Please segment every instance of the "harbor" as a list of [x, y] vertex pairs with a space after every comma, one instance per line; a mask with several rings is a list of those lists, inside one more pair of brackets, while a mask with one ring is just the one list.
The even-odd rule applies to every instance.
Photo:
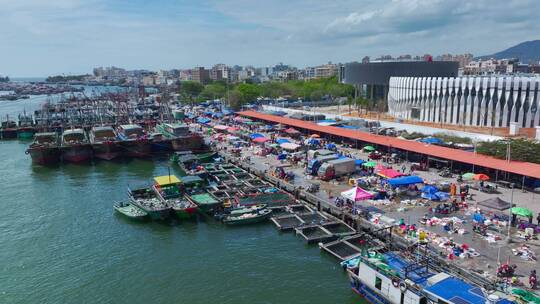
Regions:
[[[399, 294], [405, 295], [414, 303], [442, 300], [454, 304], [453, 295], [444, 294], [438, 284], [449, 282], [479, 290], [471, 300], [464, 295], [458, 297], [470, 303], [491, 297], [494, 303], [512, 303], [521, 299], [518, 290], [526, 292], [527, 288], [498, 275], [504, 265], [517, 265], [514, 275], [526, 284], [527, 273], [535, 268], [537, 249], [535, 232], [512, 230], [513, 244], [504, 248], [504, 219], [499, 218], [497, 233], [476, 231], [471, 219], [479, 214], [485, 217], [492, 215], [464, 205], [474, 196], [467, 196], [459, 205], [459, 209], [445, 210], [452, 204], [445, 205], [439, 198], [448, 197], [438, 180], [437, 191], [427, 191], [436, 184], [428, 181], [433, 178], [429, 170], [412, 173], [387, 167], [390, 161], [378, 162], [374, 158], [376, 147], [356, 149], [341, 142], [302, 133], [291, 127], [258, 123], [215, 105], [209, 105], [192, 110], [187, 107], [164, 110], [156, 119], [127, 124], [80, 124], [77, 129], [63, 126], [35, 134], [34, 142], [44, 136], [41, 145], [48, 145], [41, 156], [46, 162], [35, 162], [29, 167], [37, 177], [44, 171], [60, 173], [75, 170], [80, 172], [77, 178], [85, 179], [85, 173], [103, 167], [137, 168], [137, 163], [155, 167], [143, 169], [126, 184], [114, 189], [113, 201], [99, 203], [109, 206], [119, 224], [142, 228], [166, 226], [175, 229], [210, 227], [234, 231], [270, 228], [276, 236], [291, 235], [298, 244], [305, 244], [307, 252], [320, 251], [320, 258], [309, 263], [328, 263], [345, 288], [373, 303], [399, 303]], [[395, 189], [377, 187], [384, 180], [390, 185], [406, 185], [407, 196], [397, 201], [389, 199]], [[57, 144], [59, 135], [81, 141], [72, 149]], [[371, 287], [361, 273], [373, 270], [381, 280]], [[154, 135], [133, 138], [117, 136], [131, 131]], [[158, 142], [163, 146], [165, 136], [170, 137], [166, 147], [153, 151], [151, 145]], [[162, 122], [163, 113], [179, 112], [183, 114]], [[192, 145], [193, 140], [175, 144], [182, 136], [199, 139], [199, 144]], [[29, 142], [7, 140], [2, 145], [22, 146]], [[386, 284], [392, 292], [382, 293], [376, 291], [378, 284]], [[491, 197], [490, 193], [476, 193], [475, 201], [484, 196]], [[408, 186], [426, 183], [419, 190]], [[472, 181], [477, 175], [473, 174], [462, 178]], [[371, 254], [380, 259], [373, 265]], [[61, 166], [50, 166], [50, 158]], [[409, 163], [403, 162], [399, 166], [410, 167]], [[156, 139], [155, 133], [160, 133], [163, 137]], [[455, 227], [448, 229], [449, 220]], [[524, 198], [524, 192], [515, 197]], [[382, 272], [381, 267], [392, 268]], [[50, 151], [58, 151], [57, 157]], [[416, 270], [424, 267], [424, 273]]]

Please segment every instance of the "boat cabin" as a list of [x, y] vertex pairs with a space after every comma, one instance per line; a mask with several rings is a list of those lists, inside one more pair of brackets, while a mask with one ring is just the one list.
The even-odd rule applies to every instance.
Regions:
[[189, 135], [189, 127], [188, 125], [175, 123], [176, 124], [165, 123], [167, 124], [163, 124], [163, 127], [164, 131], [174, 136], [184, 136]]
[[53, 132], [49, 132], [45, 133], [39, 133], [35, 134], [34, 140], [33, 144], [42, 145], [56, 145], [57, 143], [57, 134]]
[[116, 139], [116, 135], [114, 130], [112, 127], [108, 126], [103, 126], [101, 127], [93, 127], [92, 130], [93, 135], [95, 139], [97, 139], [101, 141], [113, 141]]
[[84, 131], [81, 129], [72, 129], [74, 130], [70, 130], [64, 131], [64, 132], [62, 136], [64, 144], [65, 143], [77, 143], [86, 141], [86, 137]]
[[134, 124], [130, 124], [128, 125], [120, 125], [119, 128], [119, 132], [123, 134], [125, 137], [130, 138], [136, 138], [143, 137], [145, 134], [144, 130], [140, 125]]

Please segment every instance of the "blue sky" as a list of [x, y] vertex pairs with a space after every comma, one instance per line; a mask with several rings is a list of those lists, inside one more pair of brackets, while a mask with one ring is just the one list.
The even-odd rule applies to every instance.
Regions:
[[45, 76], [53, 74], [71, 74], [91, 72], [92, 67], [113, 65], [132, 69], [136, 68], [157, 69], [188, 68], [200, 65], [209, 66], [216, 63], [263, 66], [282, 62], [300, 66], [315, 65], [329, 61], [344, 62], [359, 60], [364, 56], [411, 54], [471, 53], [481, 55], [499, 51], [522, 41], [540, 39], [540, 24], [537, 20], [540, 4], [538, 0], [380, 0], [376, 1], [352, 0], [190, 0], [161, 0], [0, 0], [0, 74], [14, 76]]

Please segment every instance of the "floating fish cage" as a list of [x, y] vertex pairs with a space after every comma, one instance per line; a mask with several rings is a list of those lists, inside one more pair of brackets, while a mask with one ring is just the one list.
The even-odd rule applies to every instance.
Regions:
[[324, 244], [320, 244], [319, 247], [323, 250], [331, 254], [337, 258], [341, 260], [345, 260], [356, 255], [360, 254], [362, 250], [359, 248], [350, 244], [350, 243], [345, 240], [339, 240], [328, 243]]
[[329, 231], [323, 227], [319, 225], [310, 225], [306, 226], [302, 226], [295, 228], [296, 234], [302, 236], [306, 241], [309, 244], [324, 242], [328, 242], [336, 239], [337, 237]]
[[290, 214], [285, 206], [280, 206], [276, 207], [272, 207], [270, 208], [272, 211], [272, 216], [277, 217]]
[[288, 231], [292, 230], [297, 227], [305, 223], [297, 216], [293, 214], [290, 215], [286, 215], [277, 217], [272, 217], [271, 220], [276, 226], [279, 230], [284, 231]]
[[300, 218], [307, 224], [315, 224], [315, 225], [324, 223], [329, 220], [325, 217], [325, 216], [318, 212], [311, 212], [307, 213], [296, 213], [296, 215]]
[[296, 204], [294, 205], [290, 205], [287, 207], [290, 212], [295, 213], [303, 213], [311, 212], [315, 211], [303, 204]]
[[289, 194], [285, 192], [279, 191], [281, 192], [265, 193], [258, 193], [241, 196], [236, 199], [238, 204], [242, 206], [248, 206], [252, 205], [265, 204], [269, 207], [286, 206], [295, 201], [293, 197]]
[[259, 187], [267, 185], [266, 183], [259, 179], [251, 179], [244, 181], [251, 186], [255, 187]]
[[322, 225], [324, 228], [333, 234], [340, 237], [354, 235], [356, 232], [353, 228], [341, 222], [329, 222], [331, 223], [326, 223]]

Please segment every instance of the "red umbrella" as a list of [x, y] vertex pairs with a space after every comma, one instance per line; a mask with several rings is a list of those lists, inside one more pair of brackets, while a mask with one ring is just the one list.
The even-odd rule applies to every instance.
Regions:
[[475, 180], [479, 180], [486, 181], [490, 179], [490, 177], [485, 174], [475, 174], [473, 178]]

